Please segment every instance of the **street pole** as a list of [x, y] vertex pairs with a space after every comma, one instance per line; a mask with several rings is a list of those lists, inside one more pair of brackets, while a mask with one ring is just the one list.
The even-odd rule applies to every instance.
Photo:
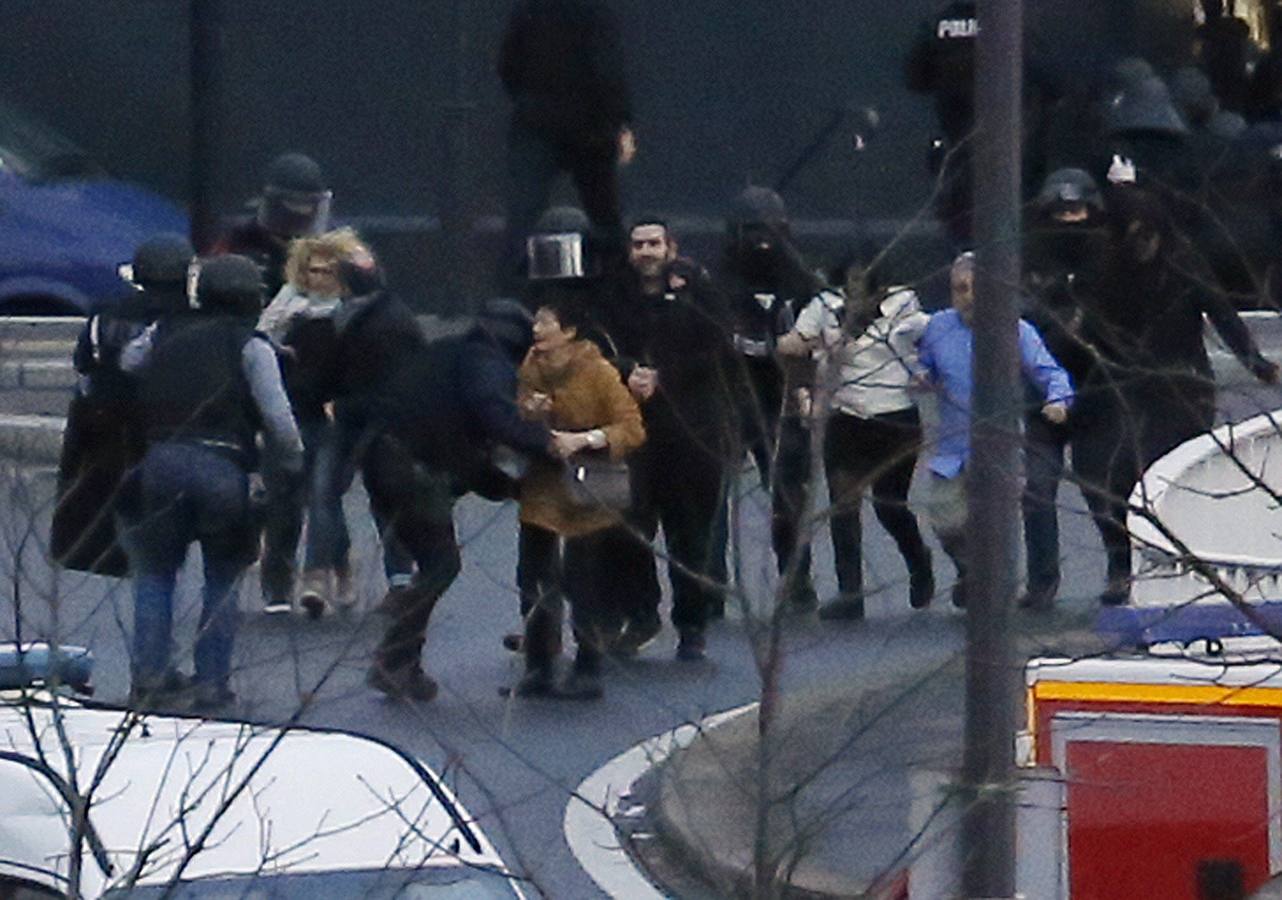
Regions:
[[1014, 741], [1019, 685], [1011, 626], [1018, 560], [1021, 385], [1018, 340], [1020, 261], [1021, 88], [1022, 80], [1022, 0], [980, 0], [976, 66], [976, 151], [973, 158], [975, 235], [977, 250], [971, 439], [972, 452], [968, 475], [969, 535], [966, 688], [964, 751], [963, 890], [967, 898], [1010, 898], [1014, 896], [1015, 848]]
[[208, 251], [217, 238], [219, 225], [216, 201], [221, 123], [223, 67], [223, 32], [224, 24], [222, 0], [191, 0], [190, 25], [190, 164], [189, 181], [191, 242], [199, 254]]

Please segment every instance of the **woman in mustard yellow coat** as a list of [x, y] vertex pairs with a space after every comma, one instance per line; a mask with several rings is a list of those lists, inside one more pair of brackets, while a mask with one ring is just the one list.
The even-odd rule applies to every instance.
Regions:
[[[520, 555], [518, 581], [527, 613], [525, 635], [526, 673], [516, 688], [517, 695], [594, 699], [602, 697], [601, 674], [602, 647], [613, 636], [612, 621], [616, 617], [606, 606], [602, 549], [611, 529], [622, 527], [619, 513], [600, 504], [578, 502], [568, 489], [563, 465], [538, 460], [522, 482], [520, 498]], [[643, 443], [645, 436], [640, 410], [615, 369], [592, 341], [579, 336], [586, 330], [586, 312], [574, 297], [551, 297], [538, 310], [534, 319], [533, 346], [519, 370], [518, 400], [523, 415], [544, 421], [552, 431], [554, 451], [563, 460], [587, 451], [596, 451], [618, 461]], [[558, 686], [553, 680], [553, 665], [560, 639], [561, 595], [569, 600], [578, 649], [571, 675]]]

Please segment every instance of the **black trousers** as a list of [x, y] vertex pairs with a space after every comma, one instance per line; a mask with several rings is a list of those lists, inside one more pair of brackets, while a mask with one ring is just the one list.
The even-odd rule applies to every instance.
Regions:
[[452, 517], [453, 499], [450, 477], [424, 469], [398, 440], [381, 434], [370, 443], [361, 461], [365, 483], [376, 518], [388, 529], [385, 538], [394, 540], [414, 559], [417, 569], [409, 588], [390, 595], [388, 609], [391, 619], [378, 653], [380, 664], [389, 670], [418, 664], [432, 610], [461, 571], [461, 558]]
[[572, 625], [577, 645], [576, 669], [595, 674], [600, 672], [603, 649], [618, 631], [619, 619], [615, 607], [608, 600], [607, 584], [618, 576], [609, 569], [606, 550], [612, 540], [617, 540], [616, 529], [605, 529], [586, 535], [567, 538], [535, 525], [521, 523], [519, 535], [517, 576], [525, 625], [527, 666], [534, 668], [551, 665], [560, 631], [564, 599], [570, 602]]
[[681, 632], [702, 632], [712, 605], [724, 602], [720, 590], [707, 581], [724, 581], [724, 545], [717, 542], [717, 519], [724, 493], [724, 462], [713, 449], [693, 442], [685, 443], [648, 444], [629, 457], [633, 480], [633, 506], [625, 529], [618, 529], [607, 539], [606, 563], [615, 574], [611, 585], [628, 620], [635, 622], [656, 621], [661, 595], [653, 543], [659, 528], [663, 529], [673, 595], [672, 623]]
[[811, 439], [809, 427], [800, 416], [787, 415], [765, 423], [765, 431], [755, 427], [749, 429], [749, 451], [757, 468], [761, 482], [771, 486], [771, 537], [778, 572], [783, 576], [792, 566], [793, 582], [785, 588], [785, 596], [795, 596], [812, 591], [811, 570], [811, 549], [808, 543], [800, 547], [801, 520], [811, 469], [810, 461]]
[[830, 417], [825, 438], [824, 457], [832, 511], [830, 525], [839, 590], [843, 594], [858, 595], [862, 593], [861, 501], [864, 491], [871, 485], [875, 515], [894, 540], [910, 571], [931, 565], [915, 514], [908, 509], [907, 498], [922, 438], [920, 419], [915, 407], [865, 419], [836, 412]]
[[1088, 384], [1074, 407], [1073, 466], [1105, 547], [1109, 581], [1123, 580], [1130, 577], [1132, 557], [1127, 525], [1129, 495], [1147, 467], [1181, 443], [1211, 429], [1214, 421], [1215, 393], [1209, 378], [1196, 377], [1136, 375], [1121, 368], [1107, 381]]
[[1027, 586], [1030, 591], [1053, 588], [1060, 580], [1060, 557], [1057, 500], [1059, 484], [1063, 474], [1065, 451], [1069, 441], [1068, 426], [1051, 424], [1037, 412], [1026, 417], [1024, 450], [1025, 486], [1022, 501], [1022, 511], [1027, 570]]

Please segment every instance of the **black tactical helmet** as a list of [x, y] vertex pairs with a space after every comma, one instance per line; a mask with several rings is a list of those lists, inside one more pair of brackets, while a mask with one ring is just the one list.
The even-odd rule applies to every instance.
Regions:
[[1102, 84], [1109, 98], [1119, 92], [1148, 78], [1155, 77], [1157, 73], [1148, 61], [1140, 57], [1131, 56], [1120, 59], [1105, 73]]
[[1084, 170], [1076, 168], [1062, 168], [1047, 176], [1034, 202], [1037, 209], [1045, 213], [1053, 212], [1056, 208], [1081, 204], [1086, 206], [1092, 213], [1102, 213], [1104, 209], [1103, 197], [1094, 178]]
[[320, 194], [328, 189], [322, 170], [317, 162], [305, 154], [294, 152], [289, 152], [276, 157], [267, 168], [264, 179], [264, 189], [271, 191], [289, 191], [305, 194]]
[[1220, 139], [1230, 142], [1235, 141], [1247, 131], [1248, 125], [1246, 121], [1240, 114], [1226, 110], [1218, 110], [1210, 119], [1207, 124], [1207, 131]]
[[319, 164], [304, 154], [292, 152], [283, 154], [274, 159], [266, 171], [258, 215], [259, 223], [270, 232], [283, 237], [292, 237], [321, 232], [327, 227], [332, 194]]
[[186, 281], [189, 265], [194, 255], [194, 249], [186, 237], [178, 233], [166, 232], [155, 235], [139, 245], [135, 252], [132, 263], [132, 282], [140, 287], [168, 285], [183, 285]]
[[1188, 129], [1175, 107], [1165, 83], [1154, 75], [1128, 87], [1112, 99], [1106, 113], [1106, 132], [1111, 135], [1128, 132], [1145, 132], [1179, 136], [1188, 135]]
[[751, 186], [739, 194], [732, 203], [728, 223], [732, 230], [754, 225], [763, 225], [782, 231], [788, 228], [789, 221], [785, 203], [778, 193], [768, 188], [760, 186]]
[[532, 330], [533, 318], [529, 311], [519, 301], [509, 298], [492, 298], [484, 302], [477, 315], [477, 323], [480, 329], [514, 359], [522, 358], [533, 342]]
[[227, 314], [244, 317], [257, 316], [262, 308], [262, 286], [260, 268], [251, 260], [241, 255], [224, 255], [202, 261], [199, 272], [196, 297], [199, 308], [206, 313]]

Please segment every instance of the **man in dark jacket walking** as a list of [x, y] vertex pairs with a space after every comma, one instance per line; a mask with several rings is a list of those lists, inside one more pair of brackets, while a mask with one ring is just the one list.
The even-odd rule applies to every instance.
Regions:
[[623, 241], [617, 168], [630, 162], [635, 152], [631, 101], [625, 75], [619, 27], [613, 11], [600, 0], [518, 0], [510, 17], [500, 53], [499, 74], [514, 107], [508, 138], [508, 167], [506, 197], [507, 227], [503, 273], [505, 281], [514, 284], [524, 238], [547, 204], [555, 178], [562, 172], [570, 173], [599, 243], [619, 253]]
[[678, 657], [689, 661], [703, 658], [705, 622], [712, 607], [724, 601], [711, 583], [723, 570], [714, 556], [725, 548], [716, 541], [715, 524], [732, 447], [737, 445], [729, 409], [730, 324], [728, 311], [708, 272], [695, 261], [679, 256], [667, 223], [654, 218], [637, 220], [629, 234], [628, 266], [619, 275], [601, 318], [616, 350], [616, 364], [643, 413], [648, 442], [630, 457], [634, 502], [628, 520], [637, 533], [610, 559], [621, 583], [636, 591], [617, 650], [635, 652], [658, 633], [660, 592], [652, 543], [660, 524], [663, 528], [673, 590], [673, 623], [679, 634]]
[[[437, 683], [423, 671], [421, 655], [432, 610], [460, 572], [461, 560], [452, 517], [456, 498], [471, 490], [496, 499], [515, 495], [508, 462], [547, 453], [552, 436], [542, 425], [521, 420], [516, 404], [516, 366], [531, 343], [530, 316], [516, 301], [492, 301], [483, 308], [476, 327], [463, 337], [428, 341], [408, 307], [384, 289], [372, 256], [366, 254], [339, 264], [347, 295], [334, 320], [336, 331], [334, 394], [339, 435], [333, 463], [330, 477], [346, 479], [344, 469], [359, 464], [377, 518], [386, 524], [390, 534], [413, 557], [417, 570], [409, 586], [389, 592], [381, 607], [390, 619], [368, 675], [368, 684], [390, 697], [427, 701], [437, 695]], [[506, 458], [499, 445], [513, 452]]]

